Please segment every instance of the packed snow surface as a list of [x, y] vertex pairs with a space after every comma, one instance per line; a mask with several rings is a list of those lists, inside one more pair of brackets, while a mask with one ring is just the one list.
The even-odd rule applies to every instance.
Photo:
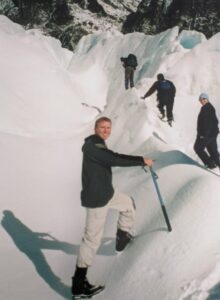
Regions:
[[[220, 33], [208, 40], [200, 33], [193, 31], [185, 31], [180, 34], [177, 27], [173, 28], [155, 36], [147, 36], [141, 33], [123, 35], [117, 32], [95, 34], [83, 37], [74, 53], [62, 49], [59, 42], [34, 30], [26, 31], [1, 15], [0, 20], [0, 146], [0, 193], [1, 223], [0, 230], [1, 248], [0, 298], [4, 300], [46, 300], [71, 299], [70, 287], [85, 221], [85, 210], [80, 206], [82, 144], [85, 137], [92, 133], [95, 119], [104, 114], [113, 120], [113, 131], [108, 143], [109, 147], [117, 152], [147, 156], [155, 159], [154, 169], [159, 177], [158, 182], [173, 229], [169, 234], [166, 226], [150, 173], [139, 167], [123, 168], [114, 168], [114, 187], [131, 195], [135, 200], [137, 208], [136, 238], [123, 254], [117, 257], [114, 251], [117, 213], [111, 211], [107, 220], [102, 244], [88, 275], [90, 282], [106, 285], [105, 291], [94, 299], [101, 300], [220, 300], [220, 225], [219, 210], [220, 178], [200, 167], [195, 160], [199, 161], [192, 149], [196, 135], [196, 122], [200, 107], [198, 97], [201, 92], [207, 92], [218, 114], [220, 110]], [[140, 98], [156, 79], [158, 72], [164, 73], [165, 77], [173, 81], [177, 89], [174, 110], [175, 121], [172, 128], [158, 118], [155, 93], [144, 101]], [[124, 71], [119, 58], [135, 52], [139, 62], [135, 75], [135, 89], [124, 91]]]

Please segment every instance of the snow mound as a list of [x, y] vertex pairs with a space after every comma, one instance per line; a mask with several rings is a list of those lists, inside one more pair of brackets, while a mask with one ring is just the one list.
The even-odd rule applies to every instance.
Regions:
[[[88, 276], [92, 283], [107, 283], [104, 293], [96, 296], [97, 300], [144, 300], [174, 300], [213, 299], [219, 296], [219, 204], [219, 178], [199, 166], [193, 151], [193, 145], [196, 134], [196, 120], [200, 107], [197, 96], [205, 90], [219, 113], [220, 107], [218, 101], [220, 76], [219, 71], [220, 35], [216, 35], [209, 40], [204, 39], [202, 34], [188, 31], [180, 34], [176, 27], [154, 36], [135, 33], [125, 35], [115, 32], [90, 35], [82, 39], [74, 53], [62, 49], [58, 41], [44, 36], [38, 31], [25, 31], [19, 26], [0, 16], [0, 83], [1, 97], [0, 124], [1, 156], [0, 204], [2, 217], [0, 230], [1, 246], [1, 299], [35, 300], [40, 299], [71, 299], [70, 290], [71, 281], [84, 226], [85, 212], [80, 205], [81, 146], [85, 137], [93, 132], [94, 119], [102, 115], [109, 116], [113, 122], [113, 133], [108, 143], [115, 151], [152, 157], [155, 161], [154, 168], [158, 175], [158, 182], [167, 210], [173, 230], [168, 233], [150, 174], [139, 168], [114, 168], [114, 187], [129, 194], [135, 199], [137, 210], [136, 239], [121, 256], [116, 257], [114, 248], [117, 214], [110, 212], [106, 224], [103, 241]], [[159, 71], [174, 82], [177, 88], [174, 111], [175, 122], [172, 128], [159, 120], [155, 94], [144, 101], [140, 98], [155, 80]], [[135, 88], [124, 91], [124, 71], [119, 58], [131, 52], [136, 53], [139, 62], [135, 75]], [[9, 288], [9, 282], [13, 282], [13, 288]]]

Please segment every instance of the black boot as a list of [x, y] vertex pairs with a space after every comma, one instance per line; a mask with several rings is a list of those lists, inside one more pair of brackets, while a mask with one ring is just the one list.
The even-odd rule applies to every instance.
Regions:
[[168, 120], [168, 124], [171, 128], [172, 126], [172, 120]]
[[209, 169], [215, 169], [217, 167], [215, 163], [212, 161], [211, 161], [205, 166]]
[[71, 290], [73, 295], [77, 295], [82, 293], [84, 289], [84, 282], [86, 278], [87, 270], [87, 268], [82, 268], [76, 267], [75, 273], [73, 278], [72, 276], [72, 288]]
[[160, 112], [160, 115], [159, 117], [162, 121], [165, 117], [165, 112]]
[[72, 286], [71, 290], [72, 294], [74, 297], [74, 299], [81, 299], [85, 298], [90, 297], [98, 293], [104, 289], [104, 287], [102, 286], [97, 286], [90, 284], [87, 278], [86, 277], [87, 272], [87, 268], [82, 268], [76, 267], [76, 271], [75, 272], [74, 277], [72, 277]]
[[117, 230], [116, 241], [116, 251], [119, 252], [123, 251], [128, 244], [133, 238], [133, 236], [128, 232], [124, 231], [120, 229]]

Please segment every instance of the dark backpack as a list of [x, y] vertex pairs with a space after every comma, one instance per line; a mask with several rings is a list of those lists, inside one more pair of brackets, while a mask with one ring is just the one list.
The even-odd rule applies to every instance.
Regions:
[[163, 81], [159, 81], [159, 89], [162, 91], [167, 91], [171, 89], [172, 89], [172, 85], [170, 81], [166, 80], [161, 80]]
[[126, 66], [130, 66], [136, 68], [137, 66], [138, 65], [136, 56], [133, 54], [129, 54], [126, 60]]
[[158, 98], [162, 99], [162, 98], [166, 99], [175, 97], [175, 87], [171, 81], [167, 80], [163, 79], [165, 80], [158, 81], [158, 85], [157, 89], [158, 93]]

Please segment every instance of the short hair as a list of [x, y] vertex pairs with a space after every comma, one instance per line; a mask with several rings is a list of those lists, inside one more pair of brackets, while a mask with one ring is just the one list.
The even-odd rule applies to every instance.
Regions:
[[160, 81], [164, 80], [164, 75], [161, 73], [157, 75], [157, 79]]
[[98, 118], [95, 123], [95, 128], [97, 128], [99, 124], [100, 123], [104, 121], [107, 122], [112, 123], [111, 119], [107, 117], [103, 116], [103, 117]]

